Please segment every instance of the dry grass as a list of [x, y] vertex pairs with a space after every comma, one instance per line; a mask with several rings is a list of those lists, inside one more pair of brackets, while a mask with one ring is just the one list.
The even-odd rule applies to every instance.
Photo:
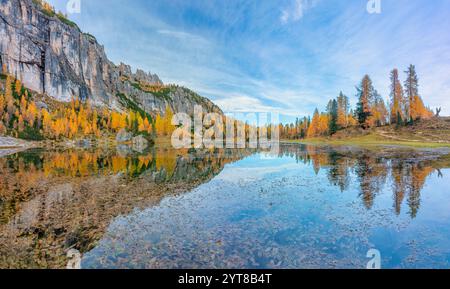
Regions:
[[423, 148], [431, 148], [450, 147], [450, 118], [433, 118], [432, 120], [420, 121], [413, 125], [398, 128], [395, 126], [389, 126], [367, 130], [363, 130], [359, 128], [352, 128], [341, 131], [331, 137], [326, 137], [303, 140], [295, 141], [286, 141], [292, 143], [326, 144], [343, 145], [378, 146], [382, 145], [403, 146]]

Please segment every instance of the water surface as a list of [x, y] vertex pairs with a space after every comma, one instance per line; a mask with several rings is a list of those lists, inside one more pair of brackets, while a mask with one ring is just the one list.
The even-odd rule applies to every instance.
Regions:
[[400, 148], [365, 149], [353, 147], [327, 147], [296, 145], [282, 145], [280, 155], [274, 156], [261, 152], [240, 150], [210, 151], [176, 151], [168, 149], [158, 149], [142, 154], [104, 151], [26, 152], [0, 159], [2, 173], [0, 215], [0, 267], [64, 267], [68, 260], [67, 251], [74, 248], [82, 255], [81, 266], [85, 268], [365, 268], [368, 261], [367, 252], [371, 249], [380, 250], [383, 268], [449, 268], [450, 260], [450, 194], [448, 187], [450, 176], [450, 158], [444, 150], [416, 150]]

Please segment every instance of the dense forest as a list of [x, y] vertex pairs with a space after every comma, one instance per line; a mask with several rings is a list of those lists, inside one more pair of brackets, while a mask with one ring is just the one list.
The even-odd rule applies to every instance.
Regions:
[[75, 97], [68, 103], [52, 101], [51, 104], [36, 101], [30, 91], [22, 85], [19, 80], [6, 73], [6, 68], [4, 67], [1, 75], [0, 94], [0, 135], [7, 135], [28, 140], [35, 140], [52, 139], [59, 140], [63, 138], [74, 139], [88, 137], [113, 136], [123, 129], [138, 135], [149, 137], [170, 135], [174, 128], [171, 124], [173, 113], [170, 107], [167, 107], [163, 115], [157, 115], [153, 117], [149, 114], [141, 110], [112, 111], [106, 108], [92, 107], [88, 100], [82, 101]]
[[387, 103], [383, 99], [374, 87], [371, 78], [367, 75], [364, 76], [360, 83], [356, 88], [358, 101], [356, 105], [355, 109], [351, 109], [349, 98], [341, 92], [337, 98], [329, 101], [325, 112], [320, 112], [317, 108], [312, 117], [298, 118], [295, 123], [284, 125], [280, 124], [280, 134], [282, 139], [295, 139], [312, 138], [326, 136], [330, 136], [341, 130], [352, 127], [359, 127], [366, 129], [388, 125], [402, 126], [411, 124], [420, 119], [428, 119], [434, 116], [433, 112], [430, 108], [426, 107], [419, 93], [419, 82], [415, 67], [411, 64], [405, 72], [406, 78], [403, 85], [399, 79], [399, 73], [398, 69], [393, 69], [390, 74], [391, 85], [390, 90], [390, 98]]

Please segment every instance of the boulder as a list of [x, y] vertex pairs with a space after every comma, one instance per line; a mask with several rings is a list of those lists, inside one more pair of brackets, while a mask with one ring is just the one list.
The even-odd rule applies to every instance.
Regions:
[[124, 143], [129, 142], [131, 141], [133, 137], [132, 133], [128, 132], [124, 129], [123, 129], [119, 131], [116, 137], [116, 141], [119, 143]]
[[144, 137], [144, 136], [140, 135], [135, 137], [132, 139], [133, 146], [133, 150], [140, 152], [141, 152], [148, 148], [149, 144], [148, 140]]

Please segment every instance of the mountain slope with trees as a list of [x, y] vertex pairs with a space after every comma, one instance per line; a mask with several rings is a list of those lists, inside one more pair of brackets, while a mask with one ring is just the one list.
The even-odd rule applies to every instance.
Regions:
[[19, 80], [28, 88], [40, 94], [46, 94], [61, 102], [69, 102], [74, 98], [78, 98], [83, 101], [87, 100], [93, 105], [115, 110], [128, 110], [131, 106], [136, 107], [154, 116], [164, 113], [168, 105], [173, 112], [193, 113], [195, 105], [201, 105], [205, 111], [223, 113], [216, 105], [206, 98], [202, 97], [188, 89], [174, 85], [164, 84], [156, 74], [148, 73], [138, 69], [134, 73], [129, 65], [123, 64], [116, 65], [109, 60], [102, 45], [98, 43], [94, 36], [82, 32], [78, 26], [43, 0], [9, 0], [0, 2], [0, 67], [5, 67], [8, 74]]
[[137, 106], [119, 111], [103, 107], [92, 106], [88, 99], [84, 101], [74, 97], [70, 102], [62, 102], [54, 99], [44, 94], [39, 94], [28, 89], [17, 79], [8, 74], [4, 66], [0, 82], [0, 135], [6, 135], [25, 140], [39, 141], [44, 140], [83, 139], [90, 138], [95, 139], [113, 137], [123, 129], [135, 135], [142, 135], [148, 139], [153, 139], [158, 136], [169, 136], [174, 128], [171, 124], [173, 113], [168, 105], [163, 113], [158, 114], [154, 117]]

